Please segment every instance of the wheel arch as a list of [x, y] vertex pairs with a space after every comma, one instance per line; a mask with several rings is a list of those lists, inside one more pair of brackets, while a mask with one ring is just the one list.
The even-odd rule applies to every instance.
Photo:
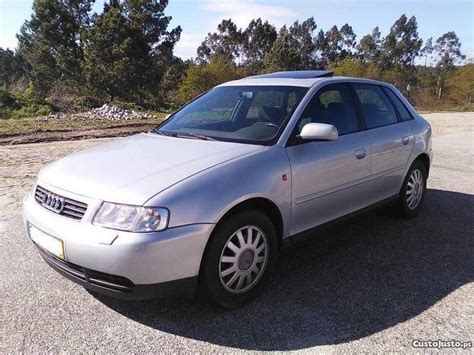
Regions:
[[425, 168], [427, 173], [427, 177], [429, 176], [430, 166], [430, 159], [427, 153], [421, 153], [415, 158], [413, 162], [418, 161], [419, 161], [423, 164]]
[[242, 211], [249, 210], [249, 209], [261, 211], [269, 217], [274, 225], [277, 233], [277, 239], [280, 247], [283, 237], [283, 231], [284, 225], [282, 213], [278, 207], [274, 202], [267, 198], [263, 197], [251, 197], [236, 204], [227, 210], [220, 218], [216, 225], [220, 223], [224, 220]]
[[269, 199], [264, 197], [251, 197], [239, 202], [227, 210], [219, 219], [210, 235], [205, 247], [201, 261], [199, 272], [198, 287], [200, 288], [202, 284], [202, 280], [203, 268], [205, 264], [209, 248], [213, 240], [217, 226], [225, 220], [242, 211], [251, 209], [261, 211], [267, 215], [270, 218], [274, 225], [277, 233], [278, 251], [282, 245], [284, 224], [281, 212], [277, 205]]

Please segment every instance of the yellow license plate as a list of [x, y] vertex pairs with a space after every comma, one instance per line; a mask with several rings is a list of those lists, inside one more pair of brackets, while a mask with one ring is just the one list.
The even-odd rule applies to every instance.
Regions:
[[58, 239], [47, 234], [28, 223], [28, 232], [31, 239], [38, 245], [45, 250], [58, 257], [59, 258], [64, 259], [64, 244], [62, 240]]

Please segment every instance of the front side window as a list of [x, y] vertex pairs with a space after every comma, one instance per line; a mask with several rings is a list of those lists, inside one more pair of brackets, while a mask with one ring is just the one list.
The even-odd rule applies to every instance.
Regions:
[[366, 125], [368, 129], [379, 127], [398, 122], [397, 116], [395, 110], [387, 97], [378, 85], [368, 84], [353, 84], [357, 96], [360, 102], [364, 116]]
[[234, 141], [248, 143], [269, 143], [275, 138], [286, 121], [291, 115], [307, 91], [307, 88], [280, 86], [226, 86], [214, 88], [184, 107], [173, 115], [168, 121], [158, 127], [159, 132], [172, 136], [206, 137], [212, 139]]
[[408, 110], [405, 106], [400, 100], [394, 93], [392, 90], [386, 87], [383, 87], [384, 92], [389, 96], [389, 98], [393, 104], [396, 108], [399, 114], [402, 121], [407, 121], [412, 119], [412, 117]]
[[336, 84], [326, 86], [316, 93], [306, 108], [301, 117], [298, 127], [300, 131], [306, 123], [324, 123], [333, 125], [337, 128], [339, 135], [355, 132], [359, 130], [359, 126], [356, 112], [353, 103], [349, 88], [344, 84]]

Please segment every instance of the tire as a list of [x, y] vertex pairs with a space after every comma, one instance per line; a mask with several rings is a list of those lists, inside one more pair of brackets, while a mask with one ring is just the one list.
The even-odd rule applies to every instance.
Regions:
[[259, 211], [252, 210], [237, 213], [221, 221], [216, 227], [206, 248], [201, 271], [201, 292], [214, 303], [225, 308], [235, 308], [249, 301], [256, 296], [270, 276], [277, 259], [277, 236], [275, 227], [269, 217]]
[[416, 159], [408, 171], [400, 191], [397, 205], [399, 214], [405, 218], [413, 218], [418, 214], [421, 208], [426, 194], [427, 180], [427, 173], [424, 164]]

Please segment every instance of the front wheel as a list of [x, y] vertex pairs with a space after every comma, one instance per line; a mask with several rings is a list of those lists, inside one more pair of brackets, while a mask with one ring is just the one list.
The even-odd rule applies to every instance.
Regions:
[[259, 291], [270, 274], [276, 260], [277, 248], [277, 243], [275, 227], [269, 218], [264, 214], [258, 211], [246, 211], [234, 215], [220, 222], [212, 236], [206, 252], [201, 276], [204, 290], [212, 301], [226, 308], [234, 308], [252, 299]]
[[424, 164], [417, 160], [413, 163], [408, 172], [403, 184], [399, 195], [398, 204], [399, 210], [401, 215], [406, 218], [411, 218], [416, 216], [421, 208], [425, 195], [426, 191], [427, 173]]

